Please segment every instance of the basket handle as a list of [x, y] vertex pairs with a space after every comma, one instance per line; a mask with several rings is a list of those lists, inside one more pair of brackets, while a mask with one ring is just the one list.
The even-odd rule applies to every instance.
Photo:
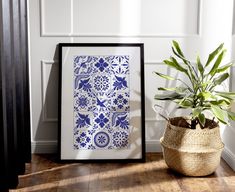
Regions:
[[157, 104], [154, 104], [152, 107], [156, 114], [160, 116], [166, 120], [169, 121], [169, 117], [168, 119], [169, 115], [169, 112], [161, 106]]

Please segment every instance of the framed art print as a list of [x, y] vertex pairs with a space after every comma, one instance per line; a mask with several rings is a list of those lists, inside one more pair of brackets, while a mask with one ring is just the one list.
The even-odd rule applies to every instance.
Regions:
[[144, 49], [143, 44], [125, 44], [121, 43], [111, 44], [92, 44], [70, 43], [59, 43], [60, 61], [60, 71], [59, 128], [59, 151], [61, 160], [92, 160], [143, 161], [145, 156], [144, 99]]

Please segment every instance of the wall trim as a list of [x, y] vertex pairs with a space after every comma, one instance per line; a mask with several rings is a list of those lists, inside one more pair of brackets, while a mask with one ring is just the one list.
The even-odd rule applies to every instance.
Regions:
[[161, 145], [159, 140], [146, 140], [146, 152], [162, 152]]
[[[59, 143], [55, 140], [49, 141], [51, 140], [46, 140], [48, 141], [31, 141], [31, 145], [32, 153], [39, 154], [41, 153], [42, 155], [43, 153], [48, 154], [57, 153], [58, 148], [57, 147], [57, 143]], [[146, 143], [146, 152], [161, 152], [160, 140], [147, 140]]]
[[[146, 62], [143, 64], [147, 65], [166, 65], [162, 62], [164, 61], [158, 60], [150, 60], [148, 61], [149, 60], [145, 61]], [[192, 61], [190, 62], [195, 64], [196, 62], [197, 61]], [[184, 64], [184, 63], [180, 61], [179, 64]], [[233, 67], [235, 67], [234, 65]]]
[[[49, 154], [56, 153], [58, 148], [57, 147], [57, 141], [55, 140], [53, 141], [32, 141], [31, 143], [32, 153], [38, 154], [42, 153]], [[235, 154], [233, 154], [230, 150], [225, 147], [222, 153], [222, 157], [231, 168], [235, 171]], [[146, 152], [162, 152], [161, 145], [159, 140], [146, 140]]]
[[45, 153], [46, 154], [57, 153], [57, 141], [55, 140], [49, 140], [45, 141], [31, 141], [31, 150], [32, 148], [31, 152], [37, 154], [41, 154], [39, 153], [43, 154]]
[[[40, 29], [41, 37], [82, 37], [80, 38], [92, 37], [97, 38], [95, 37], [100, 37], [121, 38], [170, 38], [191, 38], [200, 37], [201, 35], [201, 23], [202, 5], [202, 1], [198, 0], [197, 15], [196, 14], [197, 20], [197, 24], [196, 22], [197, 29], [195, 33], [189, 34], [185, 33], [179, 34], [162, 33], [140, 34], [133, 34], [113, 33], [74, 33], [73, 30], [73, 23], [71, 23], [71, 32], [66, 33], [58, 33], [54, 32], [50, 33], [46, 32], [45, 26], [44, 7], [44, 0], [40, 0], [40, 7], [39, 5], [40, 13]], [[73, 21], [73, 14], [72, 16], [73, 10], [73, 0], [71, 0], [70, 3], [71, 11], [70, 9], [71, 15], [70, 13], [71, 21]]]
[[41, 84], [42, 102], [41, 100], [42, 104], [42, 121], [45, 122], [52, 122], [56, 123], [58, 120], [58, 118], [52, 118], [48, 117], [47, 112], [46, 114], [47, 108], [47, 104], [45, 102], [46, 98], [45, 97], [45, 92], [46, 88], [45, 77], [46, 72], [45, 69], [45, 65], [52, 65], [58, 63], [58, 60], [41, 60]]
[[68, 33], [70, 34], [64, 33], [48, 33], [43, 31], [45, 30], [41, 30], [42, 32], [41, 37], [75, 37], [88, 38], [92, 37], [95, 38], [99, 37], [118, 38], [168, 38], [172, 39], [177, 38], [193, 38], [200, 37], [200, 34], [118, 34], [104, 33], [100, 34], [96, 33]]
[[222, 157], [231, 168], [235, 171], [235, 154], [232, 153], [229, 149], [225, 147], [222, 153]]

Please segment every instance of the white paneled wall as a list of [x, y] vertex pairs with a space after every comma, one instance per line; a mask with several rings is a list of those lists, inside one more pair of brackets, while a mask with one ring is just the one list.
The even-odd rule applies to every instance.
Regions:
[[[98, 0], [28, 0], [29, 6], [30, 53], [31, 81], [32, 125], [32, 138], [33, 150], [37, 152], [52, 152], [56, 150], [57, 135], [58, 67], [58, 49], [57, 44], [63, 42], [85, 43], [126, 42], [143, 42], [145, 47], [145, 84], [146, 106], [146, 135], [147, 151], [160, 151], [159, 138], [162, 136], [164, 128], [164, 121], [158, 118], [152, 108], [153, 104], [156, 103], [153, 99], [154, 95], [157, 91], [157, 87], [171, 84], [174, 87], [176, 82], [168, 82], [158, 78], [152, 72], [157, 71], [177, 76], [174, 72], [162, 65], [162, 60], [171, 55], [171, 42], [174, 38], [181, 44], [184, 51], [188, 58], [194, 61], [197, 53], [205, 57], [216, 46], [221, 42], [225, 42], [225, 45], [228, 49], [228, 55], [226, 60], [230, 60], [231, 56], [232, 20], [233, 0], [206, 0], [208, 1], [197, 0]], [[174, 105], [170, 104], [162, 103], [168, 111], [174, 110]], [[174, 115], [182, 113], [173, 111]]]
[[118, 37], [122, 36], [135, 37], [169, 37], [173, 36], [182, 37], [199, 35], [200, 4], [200, 0], [193, 0], [189, 1], [185, 0], [177, 0], [177, 2], [173, 2], [172, 0], [149, 0], [145, 1], [141, 0], [98, 0], [100, 1], [90, 0], [40, 0], [41, 35], [45, 37], [50, 36], [64, 36], [68, 37], [72, 36], [79, 37], [85, 37], [89, 36], [94, 37]]
[[[225, 149], [223, 153], [223, 157], [226, 161], [233, 169], [235, 172], [235, 138], [234, 140], [235, 132], [235, 122], [231, 122], [231, 126], [226, 127], [226, 129], [224, 129], [223, 136], [222, 134], [225, 145]], [[234, 32], [235, 26], [235, 11], [234, 11], [233, 18], [233, 26], [232, 45], [232, 59], [235, 63], [235, 30]], [[231, 72], [230, 87], [231, 91], [235, 92], [235, 66], [233, 66], [231, 70]], [[235, 103], [233, 103], [232, 108], [232, 112], [235, 112]], [[234, 5], [234, 10], [235, 10], [235, 3]]]

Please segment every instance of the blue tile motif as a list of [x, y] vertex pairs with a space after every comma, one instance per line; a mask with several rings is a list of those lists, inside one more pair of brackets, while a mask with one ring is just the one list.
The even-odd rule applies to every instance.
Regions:
[[74, 138], [75, 142], [74, 144], [74, 148], [77, 149], [88, 149], [92, 147], [92, 139], [88, 132], [84, 131], [77, 131], [76, 133], [75, 131]]
[[103, 131], [98, 132], [96, 135], [95, 133], [94, 140], [95, 146], [99, 148], [104, 148], [108, 146], [110, 142], [110, 138], [109, 134]]
[[128, 132], [124, 131], [117, 131], [113, 133], [113, 144], [114, 148], [125, 148], [129, 146], [129, 136]]
[[91, 116], [90, 118], [89, 114], [82, 113], [76, 112], [74, 113], [75, 117], [75, 128], [79, 129], [82, 128], [89, 128], [89, 127], [91, 124]]
[[114, 149], [128, 148], [130, 144], [129, 140], [130, 132], [129, 115], [130, 111], [129, 102], [130, 95], [129, 78], [129, 55], [122, 55], [100, 56], [83, 55], [81, 56], [74, 56], [73, 62], [74, 70], [74, 133], [73, 131], [74, 139], [74, 149], [96, 150], [101, 149], [105, 150]]

